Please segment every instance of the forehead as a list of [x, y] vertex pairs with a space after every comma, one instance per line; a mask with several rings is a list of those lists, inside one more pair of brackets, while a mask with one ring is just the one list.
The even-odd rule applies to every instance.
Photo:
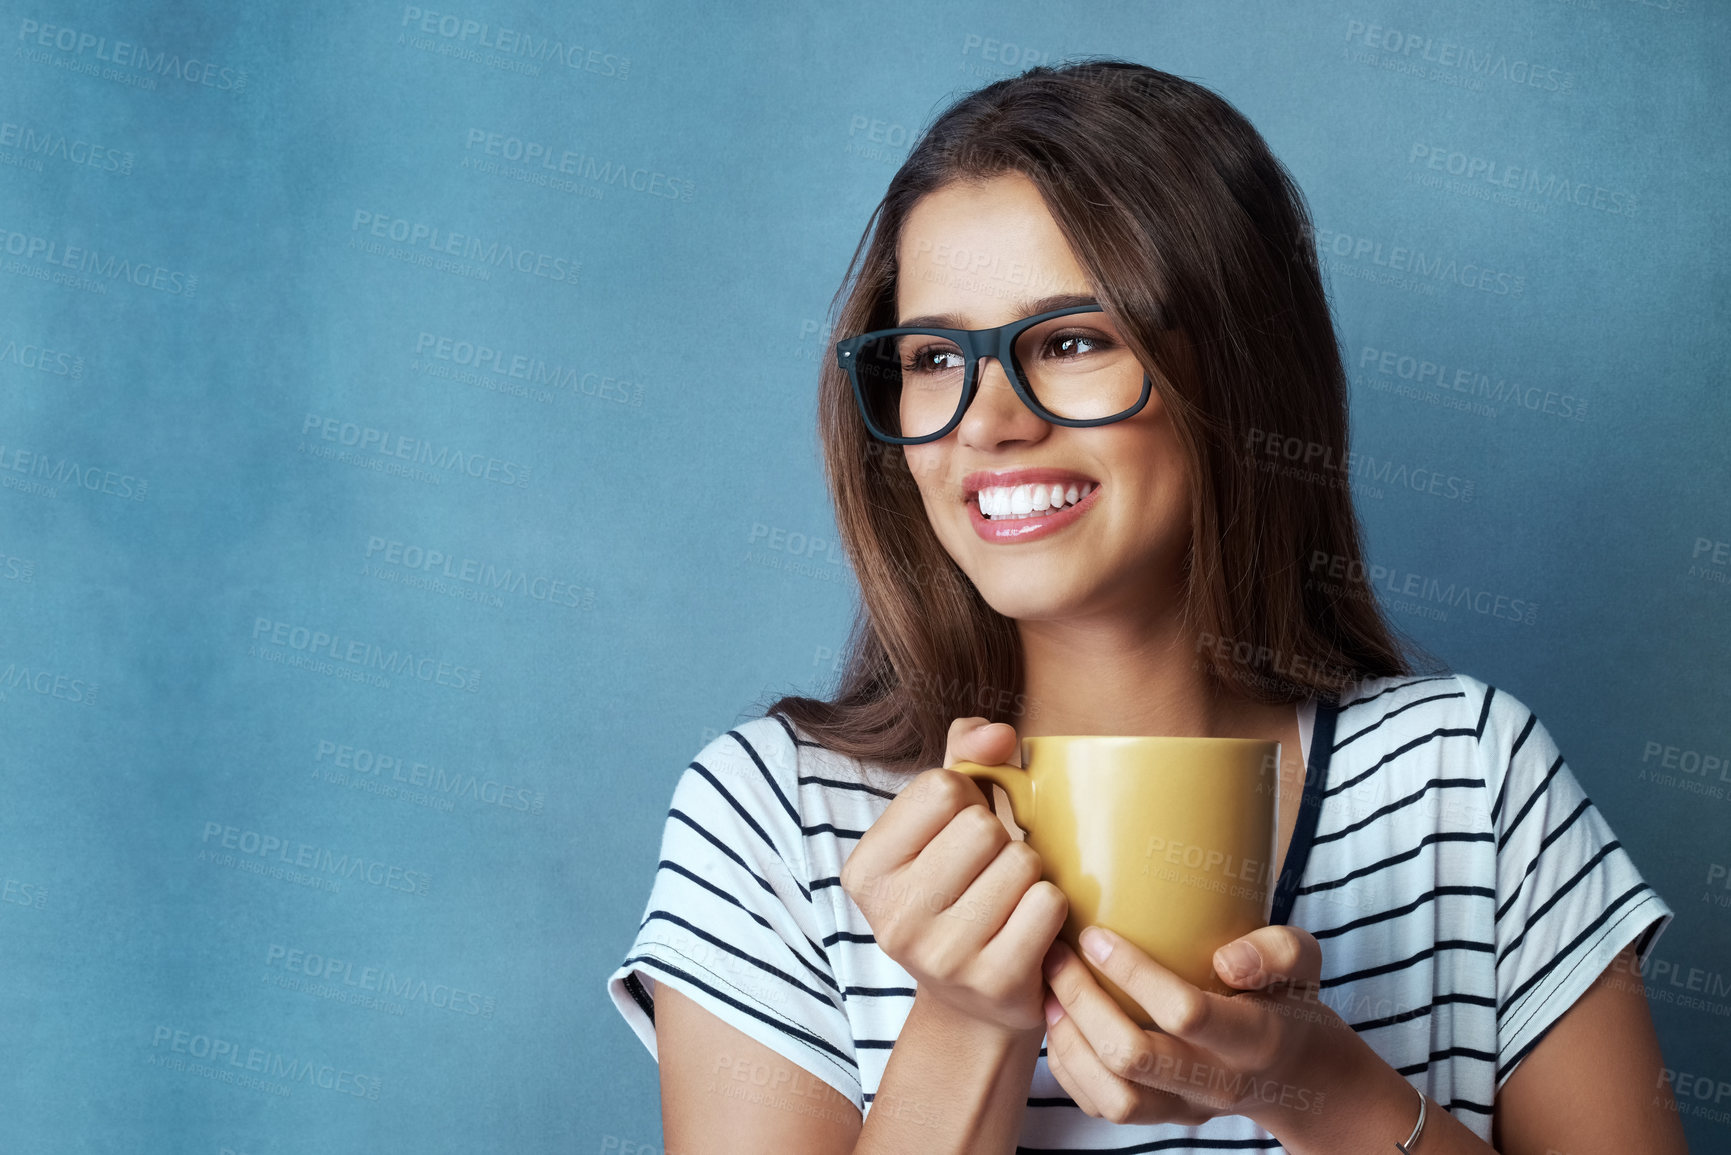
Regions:
[[1017, 303], [1061, 293], [1087, 293], [1091, 289], [1087, 277], [1033, 182], [1020, 173], [1009, 173], [981, 182], [959, 182], [946, 185], [920, 199], [909, 212], [898, 241], [897, 318], [936, 314], [953, 315], [968, 328], [1001, 324], [1022, 316]]

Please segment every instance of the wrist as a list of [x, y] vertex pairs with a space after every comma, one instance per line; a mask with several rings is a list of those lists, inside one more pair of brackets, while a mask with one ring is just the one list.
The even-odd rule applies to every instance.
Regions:
[[[1419, 1091], [1342, 1021], [1335, 1030], [1325, 1031], [1306, 1061], [1294, 1069], [1304, 1072], [1303, 1083], [1286, 1089], [1285, 1102], [1276, 1101], [1250, 1116], [1259, 1126], [1276, 1136], [1291, 1155], [1321, 1155], [1346, 1150], [1392, 1150], [1411, 1135], [1419, 1114]], [[1440, 1107], [1430, 1102], [1426, 1132], [1432, 1129]]]
[[1044, 1024], [1026, 1029], [1019, 1029], [973, 1015], [916, 986], [915, 1000], [910, 1011], [910, 1019], [916, 1019], [967, 1049], [966, 1054], [982, 1058], [1008, 1056], [1022, 1049], [1037, 1051], [1045, 1035]]

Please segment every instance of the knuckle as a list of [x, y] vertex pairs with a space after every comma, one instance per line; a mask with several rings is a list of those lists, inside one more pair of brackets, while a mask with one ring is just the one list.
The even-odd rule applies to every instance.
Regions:
[[1054, 1038], [1048, 1032], [1048, 1056], [1055, 1052], [1059, 1059], [1067, 1061], [1070, 1056], [1081, 1044], [1076, 1031], [1065, 1031], [1061, 1039]]
[[1131, 1121], [1139, 1107], [1139, 1097], [1131, 1088], [1120, 1085], [1114, 1087], [1105, 1095], [1106, 1104], [1102, 1109], [1104, 1117], [1110, 1122], [1121, 1125]]
[[863, 911], [882, 904], [879, 901], [885, 893], [893, 891], [893, 881], [891, 876], [876, 872], [868, 861], [856, 861], [857, 855], [844, 862], [840, 877], [843, 890]]
[[1056, 885], [1048, 881], [1042, 880], [1035, 883], [1027, 890], [1025, 898], [1039, 904], [1044, 904], [1047, 919], [1060, 926], [1067, 917], [1069, 905], [1068, 899]]
[[994, 904], [1007, 895], [1019, 901], [1037, 879], [1029, 875], [1024, 867], [1020, 867], [1013, 862], [1004, 863], [1001, 853], [988, 872], [992, 880], [989, 889]]
[[1009, 839], [1000, 854], [1009, 858], [1019, 876], [1026, 876], [1037, 880], [1043, 871], [1043, 862], [1038, 852], [1028, 845], [1026, 841]]
[[1301, 957], [1301, 946], [1296, 937], [1290, 932], [1290, 928], [1280, 927], [1280, 933], [1267, 936], [1265, 940], [1257, 942], [1257, 948], [1263, 959], [1263, 971], [1265, 975], [1278, 975], [1285, 976], [1293, 974]]
[[952, 719], [947, 732], [948, 740], [953, 743], [956, 739], [977, 728], [988, 723], [989, 719], [982, 716], [965, 716]]
[[882, 950], [893, 959], [899, 960], [910, 955], [911, 944], [899, 919], [891, 916], [882, 918], [872, 925], [873, 935]]
[[1169, 1014], [1173, 1032], [1182, 1035], [1193, 1033], [1203, 1027], [1209, 1018], [1210, 1012], [1208, 1001], [1203, 992], [1192, 988], [1177, 992], [1172, 1001]]
[[946, 985], [958, 985], [962, 979], [969, 959], [966, 953], [957, 949], [955, 944], [945, 936], [937, 934], [926, 934], [912, 947], [923, 972]]
[[918, 976], [928, 977], [938, 982], [948, 982], [941, 953], [934, 944], [926, 940], [919, 940], [905, 944], [904, 966]]
[[1137, 1070], [1135, 1048], [1114, 1042], [1104, 1044], [1099, 1053], [1102, 1064], [1115, 1075], [1126, 1078]]
[[1157, 1058], [1155, 1051], [1146, 1044], [1147, 1036], [1139, 1033], [1131, 1037], [1131, 1041], [1123, 1048], [1125, 1054], [1123, 1074], [1128, 1077], [1144, 1075], [1153, 1069]]
[[968, 832], [971, 837], [990, 843], [1008, 842], [1010, 840], [999, 819], [982, 804], [976, 802], [965, 807], [957, 816], [968, 824]]
[[995, 1003], [1010, 1001], [1018, 992], [1019, 983], [1014, 976], [1003, 970], [989, 971], [975, 983], [975, 989], [987, 999]]
[[965, 792], [971, 781], [958, 771], [946, 769], [932, 769], [923, 773], [918, 780], [921, 792], [921, 800], [930, 806], [954, 809], [965, 804]]
[[1299, 928], [1288, 928], [1291, 932], [1288, 939], [1292, 949], [1292, 957], [1291, 970], [1296, 971], [1305, 964], [1305, 960], [1311, 960], [1312, 969], [1310, 973], [1312, 977], [1320, 977], [1323, 952], [1321, 945], [1310, 932]]
[[1253, 1072], [1260, 1073], [1272, 1070], [1286, 1052], [1285, 1043], [1279, 1033], [1271, 1031], [1267, 1033], [1252, 1046], [1247, 1057], [1246, 1064]]
[[936, 960], [937, 972], [945, 983], [954, 986], [977, 989], [970, 972], [971, 957], [967, 952], [957, 949], [954, 944], [946, 943], [943, 948], [936, 952]]

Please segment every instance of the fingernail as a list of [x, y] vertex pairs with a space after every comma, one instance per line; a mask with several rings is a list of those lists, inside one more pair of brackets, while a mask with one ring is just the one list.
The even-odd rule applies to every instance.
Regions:
[[1044, 1005], [1045, 1018], [1049, 1026], [1055, 1023], [1064, 1017], [1065, 1013], [1064, 1009], [1055, 995], [1048, 993]]
[[1255, 976], [1261, 969], [1260, 955], [1249, 942], [1238, 941], [1220, 949], [1218, 957], [1226, 973], [1240, 979], [1247, 979]]
[[1096, 963], [1104, 962], [1112, 952], [1113, 947], [1107, 935], [1097, 928], [1089, 927], [1081, 933], [1080, 942], [1085, 952]]

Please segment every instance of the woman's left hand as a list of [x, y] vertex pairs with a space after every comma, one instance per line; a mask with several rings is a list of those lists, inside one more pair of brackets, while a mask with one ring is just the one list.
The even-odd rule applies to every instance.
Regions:
[[[1279, 925], [1259, 928], [1216, 951], [1213, 964], [1224, 983], [1245, 993], [1226, 996], [1198, 989], [1113, 932], [1092, 926], [1081, 935], [1085, 950], [1096, 940], [1111, 949], [1093, 964], [1149, 1013], [1160, 1030], [1140, 1028], [1101, 987], [1087, 967], [1060, 938], [1046, 953], [1048, 1068], [1084, 1112], [1116, 1123], [1197, 1125], [1219, 1114], [1242, 1114], [1277, 1136], [1307, 1113], [1320, 1114], [1327, 1086], [1336, 1086], [1367, 1046], [1337, 1013], [1317, 999], [1323, 957], [1317, 939], [1302, 929]], [[1253, 951], [1248, 969], [1233, 969], [1227, 953], [1247, 946]]]

